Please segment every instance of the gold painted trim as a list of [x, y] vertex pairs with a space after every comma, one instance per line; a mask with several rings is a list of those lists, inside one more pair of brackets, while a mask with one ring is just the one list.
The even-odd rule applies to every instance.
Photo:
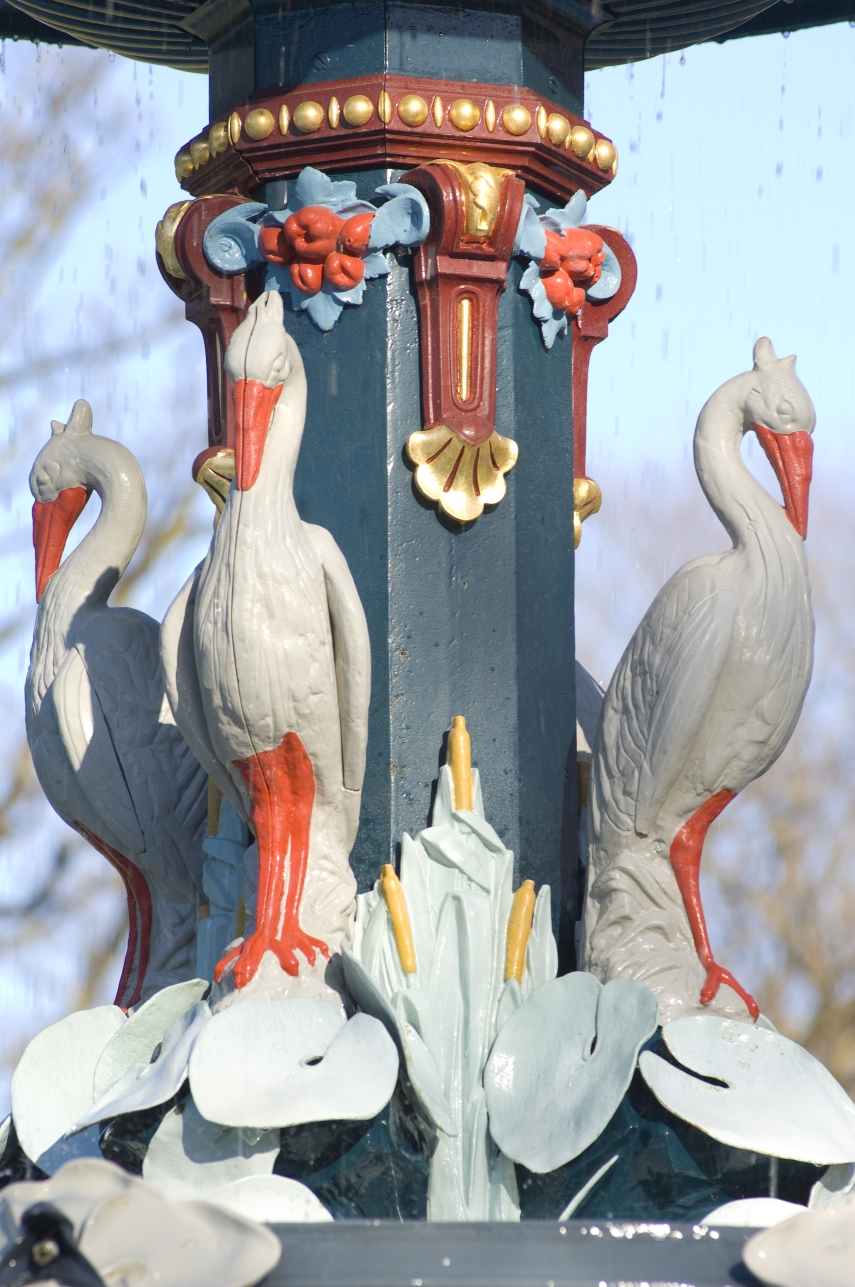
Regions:
[[207, 136], [194, 138], [189, 145], [190, 156], [194, 168], [198, 168], [207, 163], [210, 158], [210, 153]]
[[465, 241], [485, 241], [492, 235], [498, 212], [501, 178], [515, 174], [511, 169], [494, 167], [482, 162], [466, 164], [446, 158], [441, 158], [429, 163], [446, 165], [454, 170], [459, 180], [464, 198], [466, 217]]
[[271, 112], [265, 108], [255, 108], [248, 113], [244, 122], [244, 129], [248, 137], [256, 141], [261, 141], [267, 138], [273, 131], [276, 126], [276, 122]]
[[449, 120], [456, 128], [463, 132], [468, 132], [476, 127], [480, 119], [481, 113], [479, 107], [470, 99], [459, 99], [454, 102], [449, 110]]
[[489, 133], [493, 133], [495, 129], [497, 118], [495, 103], [492, 99], [488, 99], [485, 106], [484, 115], [485, 126]]
[[542, 104], [537, 108], [536, 117], [536, 124], [539, 135], [543, 139], [546, 137], [548, 121], [548, 115]]
[[163, 217], [157, 224], [155, 237], [156, 243], [156, 249], [166, 270], [170, 276], [180, 280], [188, 280], [175, 254], [174, 241], [176, 230], [183, 216], [193, 202], [187, 200], [182, 202], [175, 203], [168, 208]]
[[332, 95], [327, 108], [327, 118], [331, 128], [336, 129], [339, 124], [341, 113], [340, 105], [338, 99]]
[[574, 548], [579, 548], [582, 532], [582, 523], [593, 514], [599, 511], [602, 503], [602, 493], [595, 481], [586, 477], [574, 479]]
[[457, 318], [458, 363], [457, 380], [457, 394], [462, 403], [468, 402], [471, 396], [471, 357], [472, 321], [472, 300], [467, 296], [458, 301]]
[[518, 137], [524, 134], [531, 128], [532, 120], [531, 114], [527, 108], [521, 105], [509, 105], [504, 108], [501, 115], [502, 124], [505, 130], [514, 137]]
[[242, 126], [241, 118], [237, 112], [233, 111], [229, 117], [228, 126], [229, 139], [233, 145], [237, 144], [240, 138]]
[[215, 505], [217, 512], [215, 523], [223, 511], [230, 487], [235, 474], [235, 457], [233, 448], [223, 448], [214, 455], [205, 460], [194, 479], [206, 492]]
[[343, 112], [344, 118], [348, 125], [355, 127], [367, 124], [373, 115], [374, 107], [370, 99], [365, 94], [357, 94], [348, 98], [344, 105]]
[[286, 104], [282, 103], [278, 115], [278, 126], [280, 134], [284, 136], [287, 135], [291, 119], [290, 112]]
[[229, 146], [228, 125], [227, 121], [220, 121], [211, 125], [208, 131], [208, 141], [210, 154], [213, 156], [219, 155], [227, 151]]
[[444, 106], [441, 97], [435, 96], [433, 100], [432, 110], [433, 120], [437, 129], [441, 128], [444, 122], [445, 114]]
[[487, 441], [474, 447], [467, 444], [444, 424], [424, 431], [412, 433], [407, 442], [407, 453], [415, 467], [415, 483], [423, 495], [436, 502], [445, 513], [460, 523], [472, 522], [482, 514], [485, 504], [498, 504], [506, 494], [505, 474], [513, 468], [518, 458], [518, 445], [514, 440], [502, 437], [494, 432]]
[[378, 96], [377, 105], [378, 116], [383, 124], [388, 124], [392, 116], [392, 101], [390, 96], [387, 91], [383, 90]]
[[305, 135], [315, 132], [323, 123], [325, 114], [322, 106], [314, 100], [307, 100], [295, 107], [292, 116], [293, 123], [296, 129]]

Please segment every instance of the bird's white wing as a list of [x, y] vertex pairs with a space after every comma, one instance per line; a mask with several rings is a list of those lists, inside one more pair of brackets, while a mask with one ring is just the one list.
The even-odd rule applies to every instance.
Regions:
[[196, 758], [211, 778], [234, 806], [242, 820], [246, 821], [246, 810], [239, 793], [228, 772], [216, 755], [209, 735], [196, 664], [194, 642], [194, 618], [196, 594], [201, 568], [200, 564], [179, 592], [163, 619], [160, 631], [160, 654], [166, 694], [176, 724]]
[[709, 708], [730, 648], [738, 599], [731, 588], [715, 581], [707, 567], [695, 567], [674, 578], [660, 593], [646, 617], [646, 646], [641, 650], [636, 662], [648, 668], [653, 698], [636, 796], [635, 829], [641, 835], [649, 835], [657, 816], [686, 763]]
[[577, 744], [577, 751], [590, 753], [594, 744], [596, 731], [605, 694], [602, 688], [577, 659], [575, 665]]
[[98, 834], [102, 840], [118, 839], [121, 852], [132, 859], [145, 852], [145, 841], [100, 702], [92, 684], [82, 655], [75, 646], [68, 652], [54, 679], [51, 692], [60, 736], [78, 786], [89, 802], [96, 816], [106, 825]]
[[364, 610], [346, 560], [329, 532], [319, 526], [303, 524], [321, 556], [332, 628], [342, 747], [343, 786], [350, 791], [361, 791], [365, 770], [371, 674], [370, 642]]

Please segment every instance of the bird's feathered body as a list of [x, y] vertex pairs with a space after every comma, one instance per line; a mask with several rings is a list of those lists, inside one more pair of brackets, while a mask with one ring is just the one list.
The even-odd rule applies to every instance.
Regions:
[[239, 988], [250, 984], [266, 951], [271, 951], [290, 977], [272, 985], [280, 991], [325, 994], [326, 954], [350, 936], [356, 887], [347, 859], [356, 834], [365, 755], [371, 660], [364, 614], [344, 557], [327, 531], [301, 521], [293, 497], [293, 478], [305, 415], [306, 382], [299, 353], [281, 324], [281, 298], [264, 295], [233, 340], [226, 363], [241, 397], [239, 426], [252, 417], [241, 393], [258, 400], [254, 446], [238, 447], [238, 470], [206, 559], [166, 617], [162, 631], [164, 667], [177, 721], [220, 764], [219, 781], [250, 822], [258, 837], [260, 873], [256, 931], [234, 969]]
[[[750, 372], [726, 383], [710, 400], [699, 417], [695, 443], [697, 473], [710, 501], [734, 542], [732, 550], [689, 562], [662, 588], [633, 636], [607, 690], [593, 753], [589, 819], [589, 875], [584, 927], [583, 965], [603, 979], [625, 975], [646, 981], [659, 995], [663, 1019], [697, 1008], [709, 967], [699, 959], [698, 934], [679, 883], [679, 846], [700, 840], [719, 809], [776, 761], [793, 733], [810, 679], [814, 630], [803, 538], [792, 519], [749, 472], [739, 457], [739, 443], [747, 426], [768, 435], [769, 407], [796, 407], [778, 436], [799, 445], [813, 427], [813, 409], [788, 360], [779, 363], [773, 354]], [[745, 1017], [746, 1003], [731, 987], [729, 975], [716, 998], [707, 1003], [715, 1011]], [[767, 407], [757, 410], [759, 384]]]
[[[106, 602], [139, 542], [145, 518], [145, 489], [137, 464], [124, 447], [86, 431], [56, 431], [32, 468], [33, 490], [39, 504], [50, 505], [57, 493], [76, 486], [100, 491], [103, 511], [90, 533], [47, 582], [40, 599], [26, 685], [26, 730], [38, 778], [53, 808], [70, 825], [82, 833], [120, 870], [128, 890], [130, 925], [129, 948], [117, 1001], [126, 1005], [195, 974], [195, 938], [200, 898], [208, 780], [171, 718], [160, 668], [158, 623], [138, 610], [108, 607]], [[86, 404], [76, 404], [78, 425], [91, 415]]]

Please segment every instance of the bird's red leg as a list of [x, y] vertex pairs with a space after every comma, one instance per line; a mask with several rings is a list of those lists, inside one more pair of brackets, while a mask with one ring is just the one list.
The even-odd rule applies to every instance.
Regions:
[[[128, 906], [129, 931], [125, 958], [114, 1004], [126, 1010], [137, 1004], [141, 995], [149, 958], [152, 922], [152, 908], [150, 892], [144, 874], [123, 855], [105, 842], [78, 821], [75, 825], [92, 845], [114, 868], [122, 878], [125, 888]], [[139, 948], [136, 986], [130, 999], [123, 1005], [123, 999]]]
[[296, 952], [301, 951], [310, 965], [314, 964], [318, 950], [329, 960], [328, 945], [304, 932], [299, 925], [299, 912], [308, 862], [309, 832], [315, 790], [312, 764], [297, 733], [288, 733], [277, 748], [234, 762], [247, 786], [250, 799], [250, 822], [258, 843], [259, 877], [256, 928], [240, 947], [227, 954], [215, 968], [215, 978], [218, 982], [230, 961], [235, 960], [234, 975], [235, 987], [242, 988], [253, 978], [266, 951], [273, 951], [285, 973], [296, 976], [299, 968]]
[[709, 827], [735, 796], [734, 792], [724, 788], [706, 801], [677, 833], [670, 847], [670, 859], [687, 914], [698, 957], [707, 974], [706, 981], [700, 995], [701, 1004], [707, 1005], [714, 999], [723, 983], [731, 987], [744, 1001], [753, 1019], [759, 1017], [759, 1008], [755, 1000], [735, 979], [731, 973], [716, 963], [711, 947], [700, 897], [699, 876], [703, 845]]

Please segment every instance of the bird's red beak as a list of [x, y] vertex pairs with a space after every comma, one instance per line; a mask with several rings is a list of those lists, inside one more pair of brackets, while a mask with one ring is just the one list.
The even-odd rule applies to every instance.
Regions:
[[257, 480], [271, 418], [283, 386], [268, 388], [261, 380], [244, 379], [234, 382], [234, 401], [236, 421], [235, 460], [235, 482], [238, 490], [249, 490]]
[[36, 599], [39, 603], [47, 583], [59, 568], [69, 534], [91, 495], [91, 491], [83, 487], [71, 487], [61, 491], [54, 501], [42, 502], [36, 501], [33, 506], [33, 542], [35, 550], [36, 585]]
[[780, 484], [786, 513], [789, 520], [803, 540], [807, 537], [809, 491], [812, 475], [813, 440], [810, 434], [802, 430], [787, 434], [775, 432], [764, 426], [753, 422], [752, 426]]

